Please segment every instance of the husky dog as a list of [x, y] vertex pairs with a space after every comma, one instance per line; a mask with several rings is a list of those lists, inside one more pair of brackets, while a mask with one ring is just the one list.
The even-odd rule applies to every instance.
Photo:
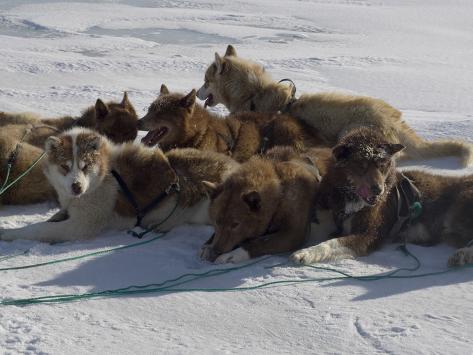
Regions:
[[159, 231], [167, 231], [176, 226], [188, 223], [208, 224], [208, 200], [205, 188], [201, 181], [207, 179], [218, 183], [237, 166], [236, 162], [224, 155], [192, 149], [172, 150], [165, 155], [161, 150], [148, 148], [132, 143], [116, 146], [104, 137], [91, 130], [83, 128], [74, 128], [57, 137], [53, 136], [46, 141], [47, 157], [44, 166], [45, 174], [57, 193], [61, 210], [48, 221], [30, 225], [23, 228], [2, 230], [0, 234], [1, 240], [29, 239], [47, 242], [56, 242], [92, 238], [104, 230], [133, 228], [137, 220], [136, 211], [114, 174], [118, 175], [125, 182], [137, 205], [143, 208], [148, 205], [158, 196], [162, 195], [162, 201], [142, 217], [140, 225], [146, 227], [162, 221], [170, 214], [169, 218], [159, 226]]
[[138, 128], [151, 131], [141, 140], [145, 145], [152, 146], [158, 143], [161, 148], [165, 150], [175, 147], [193, 147], [198, 149], [215, 151], [229, 154], [236, 160], [240, 162], [248, 160], [252, 156], [276, 145], [291, 145], [300, 152], [306, 147], [318, 145], [320, 141], [315, 130], [290, 116], [279, 114], [270, 114], [251, 112], [240, 113], [224, 117], [209, 112], [195, 102], [196, 94], [195, 89], [186, 95], [170, 93], [166, 86], [162, 84], [160, 95], [149, 108], [148, 112], [138, 123]]
[[369, 127], [380, 130], [390, 142], [403, 144], [406, 148], [401, 155], [401, 159], [423, 159], [447, 156], [457, 156], [461, 158], [464, 166], [470, 165], [473, 161], [473, 145], [459, 141], [427, 141], [418, 136], [401, 118], [401, 112], [380, 99], [334, 93], [305, 94], [297, 99], [294, 97], [295, 87], [274, 81], [260, 64], [238, 57], [235, 50], [232, 46], [228, 46], [224, 58], [215, 53], [215, 60], [206, 71], [204, 84], [197, 92], [198, 99], [205, 100], [206, 105], [211, 106], [221, 103], [233, 113], [250, 110], [260, 112], [275, 113], [280, 111], [300, 119], [315, 128], [329, 147], [333, 147], [341, 137], [353, 129], [359, 127]]
[[[137, 124], [138, 118], [134, 108], [125, 92], [122, 100], [120, 103], [112, 101], [105, 104], [101, 99], [97, 100], [95, 106], [90, 107], [85, 110], [80, 117], [76, 118], [70, 116], [66, 116], [52, 119], [42, 118], [34, 114], [22, 113], [8, 113], [0, 112], [0, 121], [1, 133], [18, 139], [41, 148], [43, 148], [46, 140], [50, 135], [55, 135], [73, 127], [84, 127], [96, 129], [100, 133], [106, 136], [114, 143], [120, 143], [128, 141], [133, 141], [137, 135]], [[23, 138], [25, 126], [34, 128]]]
[[238, 262], [262, 255], [293, 251], [303, 244], [309, 224], [313, 199], [319, 185], [320, 175], [324, 173], [325, 160], [330, 158], [330, 149], [314, 149], [309, 153], [300, 155], [288, 147], [275, 147], [265, 156], [255, 156], [241, 166], [221, 184], [206, 182], [211, 198], [209, 213], [216, 232], [204, 246], [201, 253], [201, 258], [219, 263]]
[[[307, 264], [367, 255], [389, 239], [403, 239], [407, 242], [429, 245], [445, 242], [460, 248], [448, 260], [449, 265], [454, 266], [473, 262], [473, 246], [467, 246], [472, 239], [473, 229], [473, 220], [469, 217], [473, 207], [473, 176], [453, 177], [443, 176], [421, 171], [410, 170], [401, 172], [396, 170], [393, 156], [403, 148], [401, 144], [390, 143], [378, 132], [365, 128], [360, 128], [348, 133], [333, 150], [333, 163], [329, 167], [320, 187], [316, 202], [316, 214], [320, 223], [332, 223], [332, 231], [339, 237], [296, 252], [291, 257], [295, 262]], [[335, 213], [335, 220], [323, 217]]]
[[[0, 138], [0, 180], [2, 184], [7, 175], [7, 163], [15, 156], [9, 176], [12, 181], [31, 166], [36, 159], [41, 156], [45, 142], [49, 136], [58, 135], [64, 127], [63, 122], [55, 126], [47, 124], [48, 119], [26, 124], [9, 124], [1, 127]], [[118, 143], [135, 140], [137, 133], [137, 116], [134, 109], [125, 93], [122, 103], [110, 102], [106, 104], [98, 99], [95, 106], [86, 110], [82, 116], [74, 121], [78, 125], [88, 125], [94, 123], [96, 130], [105, 135], [113, 142]], [[44, 175], [40, 165], [36, 165], [33, 169], [0, 197], [1, 204], [26, 204], [42, 202], [55, 199], [55, 192]], [[61, 118], [57, 120], [66, 122]], [[52, 118], [51, 122], [57, 121]]]

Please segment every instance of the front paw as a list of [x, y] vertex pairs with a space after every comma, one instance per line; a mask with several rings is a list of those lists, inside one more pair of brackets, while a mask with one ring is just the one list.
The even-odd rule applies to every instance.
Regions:
[[226, 253], [225, 253], [216, 258], [215, 261], [216, 264], [231, 263], [237, 263], [251, 259], [250, 258], [250, 256], [248, 252], [244, 249], [240, 247], [230, 252]]
[[464, 266], [462, 265], [473, 263], [473, 247], [466, 247], [464, 248], [458, 249], [448, 260], [448, 266], [453, 267]]
[[310, 249], [312, 248], [305, 248], [307, 249], [302, 249], [293, 253], [290, 257], [290, 260], [297, 264], [307, 265], [316, 262], [313, 257], [311, 250]]
[[217, 257], [217, 255], [211, 245], [207, 244], [204, 244], [200, 250], [199, 255], [201, 259], [201, 260], [213, 262]]

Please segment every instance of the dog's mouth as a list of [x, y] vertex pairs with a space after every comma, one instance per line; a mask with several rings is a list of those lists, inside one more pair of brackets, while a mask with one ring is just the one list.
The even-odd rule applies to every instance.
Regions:
[[204, 105], [204, 107], [211, 106], [209, 107], [214, 106], [214, 99], [213, 94], [209, 94], [206, 99]]
[[371, 193], [370, 188], [366, 186], [363, 186], [359, 188], [356, 190], [358, 196], [370, 206], [374, 206], [377, 202], [378, 196]]
[[168, 128], [166, 127], [161, 127], [159, 128], [148, 132], [145, 137], [143, 137], [141, 141], [144, 145], [152, 147], [153, 146], [157, 144], [168, 132]]

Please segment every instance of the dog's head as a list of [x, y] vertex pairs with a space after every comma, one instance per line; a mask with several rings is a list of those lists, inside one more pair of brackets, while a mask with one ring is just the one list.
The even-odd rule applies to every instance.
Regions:
[[93, 190], [98, 187], [108, 171], [110, 143], [102, 136], [94, 131], [83, 128], [74, 128], [56, 137], [52, 136], [46, 140], [45, 148], [47, 155], [47, 160], [44, 166], [44, 171], [50, 182], [56, 189], [64, 195], [73, 198], [77, 198]]
[[[214, 62], [210, 65], [206, 71], [203, 85], [197, 92], [197, 97], [202, 100], [205, 100], [205, 106], [214, 106], [220, 103], [226, 106], [231, 112], [233, 106], [244, 101], [248, 101], [249, 97], [254, 94], [254, 87], [265, 75], [264, 69], [260, 64], [247, 60], [238, 57], [234, 47], [229, 45], [223, 58], [216, 52]], [[249, 106], [246, 108], [240, 108], [240, 110], [250, 110]]]
[[221, 254], [231, 251], [245, 241], [260, 237], [266, 232], [277, 207], [277, 202], [280, 197], [281, 191], [280, 183], [273, 170], [268, 163], [256, 166], [250, 162], [243, 165], [219, 186], [205, 181], [211, 200], [209, 211], [210, 220], [216, 230], [210, 247], [211, 251], [208, 255], [209, 261], [213, 261]]
[[343, 181], [346, 186], [337, 186], [355, 195], [365, 203], [370, 206], [374, 206], [388, 190], [394, 171], [395, 164], [393, 156], [404, 148], [401, 144], [395, 144], [387, 142], [383, 135], [369, 128], [361, 128], [353, 131], [344, 136], [337, 146], [333, 148], [333, 155], [336, 162], [335, 168], [339, 174], [343, 175]]
[[100, 133], [107, 137], [114, 143], [122, 143], [132, 141], [136, 138], [138, 129], [137, 126], [138, 118], [134, 108], [129, 100], [126, 91], [122, 100], [120, 103], [113, 102], [105, 103], [100, 99], [97, 100], [95, 106], [96, 130]]
[[174, 93], [170, 93], [167, 87], [163, 84], [161, 88], [159, 97], [151, 104], [146, 115], [138, 121], [138, 126], [140, 130], [146, 130], [150, 132], [142, 139], [142, 143], [148, 146], [153, 146], [159, 143], [163, 147], [172, 147], [185, 139], [186, 132], [192, 128], [189, 122], [194, 112], [196, 95], [195, 89], [186, 95]]

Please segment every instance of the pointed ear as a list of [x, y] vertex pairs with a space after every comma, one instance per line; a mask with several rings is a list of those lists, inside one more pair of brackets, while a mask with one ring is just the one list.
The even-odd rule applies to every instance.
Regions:
[[164, 84], [162, 84], [160, 88], [160, 95], [166, 95], [170, 93], [170, 92], [166, 85]]
[[207, 194], [210, 199], [214, 199], [218, 194], [219, 190], [218, 184], [208, 181], [203, 180], [202, 183], [205, 189]]
[[101, 99], [97, 99], [95, 106], [96, 117], [98, 120], [102, 120], [103, 119], [107, 116], [109, 112], [109, 108], [107, 106]]
[[88, 147], [93, 150], [97, 150], [100, 148], [102, 141], [102, 140], [101, 136], [97, 135], [96, 135], [90, 139], [87, 143], [87, 147]]
[[61, 143], [60, 139], [58, 137], [54, 136], [51, 136], [47, 138], [45, 142], [45, 150], [46, 152], [50, 152], [58, 147]]
[[191, 107], [195, 104], [196, 96], [196, 90], [194, 89], [192, 89], [192, 91], [180, 100], [182, 106], [186, 108], [190, 108]]
[[385, 143], [384, 144], [380, 144], [379, 147], [385, 150], [388, 155], [392, 156], [398, 152], [399, 152], [405, 148], [406, 147], [401, 144], [397, 144]]
[[123, 98], [120, 105], [125, 108], [127, 108], [131, 106], [131, 102], [129, 100], [127, 92], [125, 90], [123, 97]]
[[235, 49], [232, 45], [228, 45], [224, 56], [226, 57], [231, 56], [237, 56], [236, 50]]
[[226, 65], [226, 64], [223, 58], [217, 53], [215, 53], [215, 62], [218, 74], [222, 74], [224, 72]]
[[335, 147], [334, 147], [332, 151], [332, 153], [336, 161], [341, 161], [347, 159], [348, 159], [352, 152], [351, 146], [349, 145], [339, 145]]
[[250, 210], [255, 212], [260, 210], [261, 208], [261, 198], [260, 194], [256, 191], [251, 191], [241, 195], [243, 201], [247, 204], [250, 209]]

